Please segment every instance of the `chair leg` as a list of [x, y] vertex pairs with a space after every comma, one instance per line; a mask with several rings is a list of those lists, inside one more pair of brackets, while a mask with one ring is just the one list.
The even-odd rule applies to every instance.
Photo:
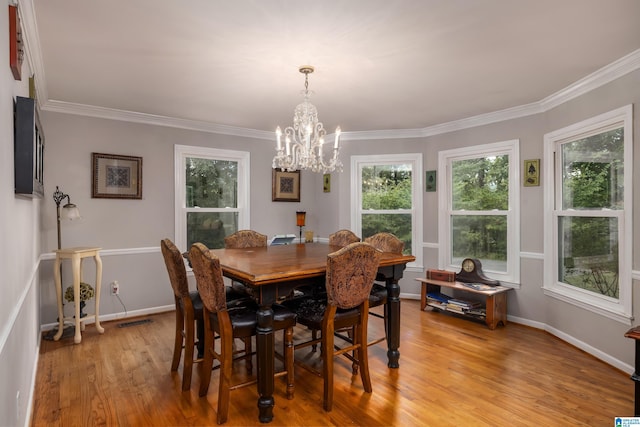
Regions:
[[322, 336], [321, 347], [323, 364], [322, 365], [323, 378], [324, 382], [323, 403], [323, 407], [325, 411], [330, 412], [332, 409], [333, 395], [333, 369], [334, 357], [333, 353], [334, 343], [334, 334], [333, 325], [329, 325], [324, 332]]
[[184, 355], [183, 372], [182, 391], [186, 391], [190, 389], [191, 383], [194, 355], [195, 338], [194, 335], [194, 319], [187, 319], [185, 323], [185, 336]]
[[[316, 340], [317, 338], [318, 330], [313, 329], [312, 332], [312, 340]], [[316, 352], [317, 350], [317, 344], [312, 344], [312, 352]]]
[[368, 364], [367, 325], [366, 318], [361, 324], [356, 327], [356, 338], [359, 342], [358, 355], [358, 363], [360, 367], [360, 374], [365, 392], [372, 393], [372, 388]]
[[201, 381], [199, 391], [199, 396], [202, 397], [207, 395], [210, 383], [212, 369], [213, 367], [214, 351], [215, 339], [213, 331], [205, 327], [205, 351], [204, 358], [200, 366], [201, 371], [200, 373]]
[[196, 325], [196, 330], [197, 340], [196, 344], [197, 352], [197, 358], [200, 359], [204, 357], [204, 322], [201, 318], [195, 321]]
[[177, 371], [181, 357], [184, 337], [183, 338], [184, 319], [183, 315], [177, 307], [175, 311], [176, 315], [176, 322], [175, 335], [173, 356], [171, 368], [171, 371]]
[[284, 362], [285, 368], [287, 372], [286, 377], [287, 386], [286, 387], [286, 391], [287, 399], [291, 400], [294, 396], [294, 355], [293, 332], [293, 328], [286, 328], [284, 331], [283, 348]]
[[250, 375], [252, 374], [252, 337], [245, 337], [247, 338], [243, 338], [245, 355], [245, 362], [247, 374]]
[[221, 347], [220, 360], [221, 365], [220, 367], [219, 390], [218, 395], [217, 420], [218, 424], [222, 424], [226, 422], [228, 417], [230, 391], [232, 371], [233, 355], [233, 339], [231, 336], [231, 331], [227, 334], [221, 334], [220, 347]]
[[[357, 375], [359, 366], [358, 362], [355, 361], [360, 359], [357, 358], [357, 350], [353, 350], [352, 355], [354, 359], [352, 363], [352, 375]], [[353, 345], [355, 338], [356, 340], [356, 328], [354, 325], [350, 331], [349, 330], [349, 335], [351, 339]]]

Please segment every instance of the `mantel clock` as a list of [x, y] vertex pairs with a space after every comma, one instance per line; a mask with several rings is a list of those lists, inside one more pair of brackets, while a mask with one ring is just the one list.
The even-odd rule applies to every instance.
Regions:
[[499, 281], [489, 278], [484, 274], [480, 260], [475, 258], [465, 258], [462, 262], [460, 272], [456, 274], [456, 280], [461, 282], [470, 283], [480, 283], [493, 286], [499, 285]]

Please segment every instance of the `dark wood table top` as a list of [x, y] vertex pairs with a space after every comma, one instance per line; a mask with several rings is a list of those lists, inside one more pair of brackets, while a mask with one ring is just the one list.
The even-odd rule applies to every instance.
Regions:
[[[256, 286], [288, 281], [297, 281], [304, 279], [324, 276], [326, 272], [327, 254], [338, 250], [342, 247], [319, 243], [307, 243], [305, 244], [298, 244], [271, 246], [260, 248], [228, 249], [215, 249], [210, 251], [218, 256], [225, 276]], [[379, 266], [387, 266], [411, 262], [415, 260], [414, 256], [389, 253], [383, 253]]]

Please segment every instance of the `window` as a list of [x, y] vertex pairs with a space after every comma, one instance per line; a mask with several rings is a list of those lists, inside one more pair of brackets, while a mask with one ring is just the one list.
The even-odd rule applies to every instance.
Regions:
[[439, 196], [439, 225], [440, 265], [452, 270], [459, 269], [463, 259], [469, 257], [480, 259], [486, 275], [503, 282], [519, 283], [519, 253], [520, 249], [519, 230], [519, 173], [518, 140], [502, 142], [439, 152], [439, 170], [443, 177], [440, 181]]
[[224, 244], [224, 237], [240, 229], [249, 228], [249, 153], [236, 151], [176, 145], [174, 150], [175, 166], [175, 237], [177, 246], [186, 251], [194, 242], [201, 242], [210, 248], [222, 248]]
[[545, 135], [545, 160], [548, 165], [545, 193], [545, 274], [544, 289], [547, 294], [625, 323], [630, 323], [632, 311], [631, 298], [631, 233], [632, 107], [627, 106]]
[[422, 154], [351, 156], [352, 183], [351, 188], [355, 190], [355, 201], [352, 207], [352, 230], [364, 239], [379, 232], [389, 232], [395, 235], [405, 243], [404, 253], [414, 255], [417, 261], [422, 259], [422, 227], [421, 218], [417, 215], [418, 207], [422, 206], [421, 178], [422, 172]]

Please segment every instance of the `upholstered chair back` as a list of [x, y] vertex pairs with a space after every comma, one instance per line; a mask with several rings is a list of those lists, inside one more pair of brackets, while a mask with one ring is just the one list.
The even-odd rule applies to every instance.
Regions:
[[267, 247], [267, 236], [252, 230], [240, 230], [224, 238], [225, 244], [225, 248], [237, 248], [260, 247]]
[[338, 246], [344, 247], [352, 243], [359, 242], [361, 241], [360, 237], [359, 237], [354, 233], [351, 230], [343, 229], [332, 233], [329, 237], [329, 245]]
[[214, 313], [219, 311], [226, 310], [226, 293], [219, 258], [215, 255], [210, 253], [209, 249], [203, 243], [194, 243], [189, 252], [189, 256], [196, 280], [201, 299], [206, 309], [210, 312]]
[[166, 238], [161, 241], [161, 249], [170, 280], [171, 285], [175, 296], [178, 298], [188, 297], [189, 293], [188, 282], [183, 258], [181, 253], [175, 245], [170, 239]]
[[369, 243], [375, 247], [383, 252], [387, 252], [399, 254], [402, 254], [404, 247], [404, 242], [399, 239], [394, 235], [390, 233], [386, 232], [380, 232], [364, 239], [365, 242]]
[[363, 301], [368, 299], [378, 268], [379, 263], [382, 253], [371, 245], [363, 242], [356, 242], [328, 255], [326, 275], [327, 302], [342, 309], [349, 309], [360, 305]]

